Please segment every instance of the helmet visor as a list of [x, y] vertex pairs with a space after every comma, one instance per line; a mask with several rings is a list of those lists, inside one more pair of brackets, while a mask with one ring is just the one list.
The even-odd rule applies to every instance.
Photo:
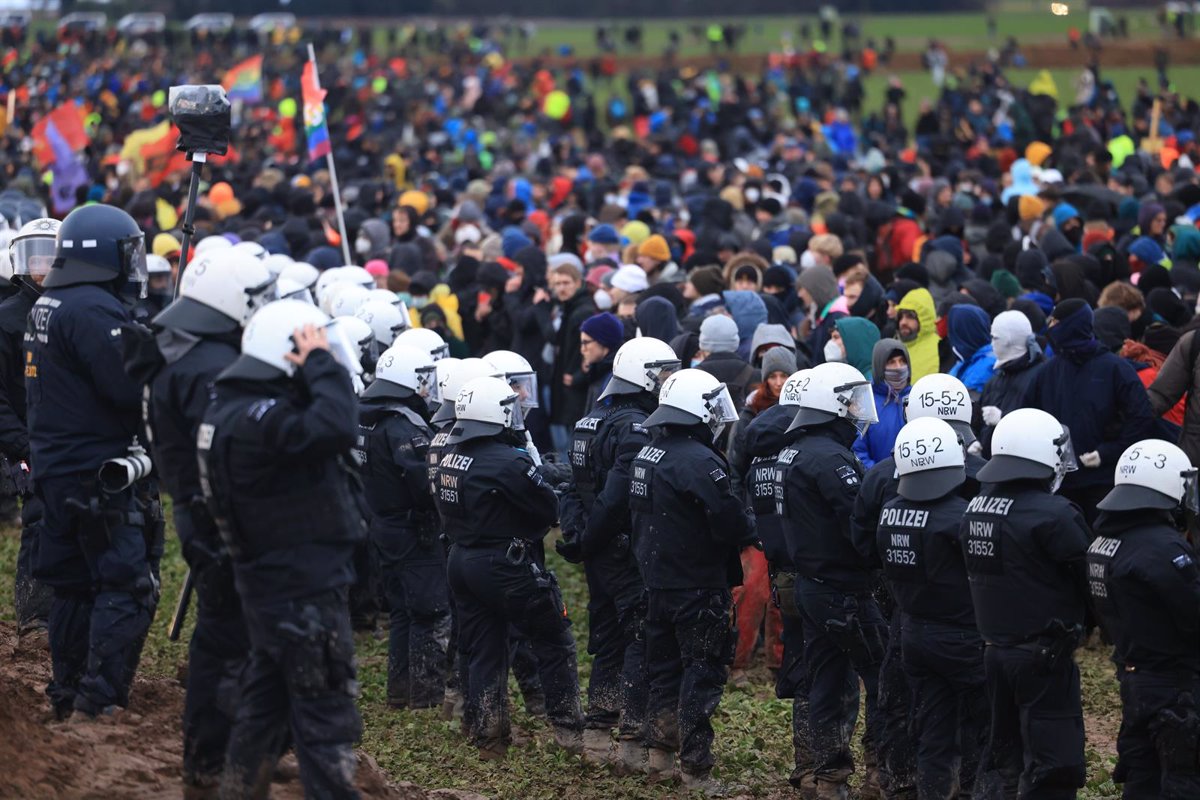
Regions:
[[[245, 289], [248, 299], [248, 305], [251, 315], [256, 311], [266, 305], [279, 299], [277, 279], [273, 277], [258, 286], [249, 287]], [[307, 290], [302, 289], [298, 292], [306, 292]], [[298, 297], [294, 299], [302, 299]]]
[[860, 435], [864, 434], [871, 424], [878, 422], [878, 417], [874, 399], [874, 393], [870, 383], [864, 382], [836, 387], [834, 391], [847, 406], [847, 418], [854, 424]]
[[715, 438], [726, 425], [737, 420], [737, 411], [725, 383], [720, 385], [704, 396], [705, 405], [709, 413], [708, 424]]
[[141, 297], [145, 298], [148, 279], [148, 268], [146, 258], [145, 240], [143, 232], [117, 241], [118, 253], [121, 261], [122, 269], [128, 283], [141, 285]]
[[520, 405], [526, 409], [538, 407], [538, 386], [536, 373], [509, 373], [504, 376], [509, 385], [517, 394]]
[[354, 341], [346, 329], [336, 319], [325, 325], [329, 345], [329, 349], [335, 360], [345, 368], [353, 376], [359, 376], [363, 373], [362, 358], [362, 349], [359, 343]]
[[663, 384], [670, 376], [680, 368], [681, 364], [680, 360], [663, 360], [665, 361], [650, 362], [645, 364], [646, 375], [653, 387], [651, 390], [656, 397], [659, 393]]
[[506, 421], [506, 427], [519, 431], [524, 430], [524, 419], [522, 406], [517, 396], [513, 396], [501, 401], [501, 405], [505, 413]]
[[449, 344], [443, 342], [442, 344], [430, 350], [430, 354], [435, 362], [448, 357], [449, 355]]
[[1055, 494], [1061, 486], [1067, 473], [1078, 470], [1079, 466], [1074, 450], [1068, 426], [1062, 425], [1062, 435], [1054, 441], [1059, 457], [1059, 461], [1052, 480], [1050, 491]]
[[417, 381], [417, 393], [420, 397], [429, 399], [435, 402], [441, 402], [438, 398], [438, 384], [435, 365], [431, 365], [426, 367], [422, 367], [415, 370]]
[[56, 242], [54, 238], [42, 236], [30, 236], [12, 241], [10, 248], [11, 258], [14, 274], [42, 278], [48, 273], [54, 260], [56, 246]]

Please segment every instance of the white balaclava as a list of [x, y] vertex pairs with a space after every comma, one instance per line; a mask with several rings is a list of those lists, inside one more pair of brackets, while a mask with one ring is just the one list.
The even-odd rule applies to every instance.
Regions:
[[1033, 338], [1031, 323], [1026, 315], [1020, 311], [1010, 310], [1001, 313], [992, 321], [991, 332], [993, 348], [996, 358], [995, 368], [999, 368], [1004, 364], [1017, 360], [1028, 352], [1029, 341]]

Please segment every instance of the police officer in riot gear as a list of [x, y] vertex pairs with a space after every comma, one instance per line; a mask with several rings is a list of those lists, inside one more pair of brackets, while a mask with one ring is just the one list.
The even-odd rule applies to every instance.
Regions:
[[387, 701], [392, 708], [440, 708], [444, 698], [446, 675], [446, 653], [450, 621], [444, 550], [439, 540], [439, 526], [433, 500], [429, 492], [426, 460], [432, 433], [427, 421], [428, 401], [435, 379], [435, 364], [427, 352], [396, 344], [379, 356], [373, 381], [360, 400], [359, 444], [356, 451], [370, 513], [369, 529], [390, 614]]
[[124, 456], [138, 430], [141, 417], [141, 387], [123, 372], [121, 357], [121, 329], [131, 318], [120, 298], [125, 287], [145, 282], [144, 236], [128, 213], [106, 205], [92, 205], [76, 209], [61, 223], [54, 263], [42, 283], [46, 290], [33, 306], [25, 335], [25, 366], [31, 466], [45, 516], [33, 575], [55, 589], [49, 621], [53, 676], [47, 691], [56, 714], [63, 718], [76, 709], [92, 716], [125, 706], [140, 651], [157, 603], [158, 585], [151, 564], [157, 544], [131, 488], [102, 492], [96, 474], [103, 461]]
[[633, 521], [633, 549], [647, 590], [646, 659], [649, 684], [644, 740], [649, 749], [646, 768], [651, 780], [672, 780], [676, 751], [685, 788], [717, 794], [725, 789], [711, 777], [713, 729], [710, 722], [722, 695], [736, 639], [731, 616], [731, 586], [741, 583], [739, 551], [756, 543], [753, 518], [729, 485], [729, 465], [714, 443], [727, 424], [737, 419], [727, 388], [709, 373], [689, 368], [671, 375], [661, 389], [658, 408], [644, 421], [654, 437], [632, 460], [628, 489]]
[[808, 698], [809, 684], [804, 654], [804, 639], [802, 618], [795, 600], [796, 567], [791, 561], [784, 538], [783, 521], [777, 516], [774, 489], [778, 453], [802, 434], [800, 429], [789, 429], [799, 407], [801, 391], [811, 370], [805, 369], [792, 374], [784, 383], [778, 403], [759, 414], [746, 427], [743, 447], [738, 454], [746, 460], [740, 467], [748, 500], [756, 516], [757, 533], [769, 565], [773, 601], [781, 611], [784, 652], [776, 683], [776, 695], [782, 699], [791, 699], [793, 708], [792, 726], [795, 767], [788, 779], [792, 786], [810, 795], [815, 789]]
[[640, 772], [644, 767], [646, 750], [640, 739], [647, 695], [644, 633], [645, 589], [630, 546], [629, 466], [636, 454], [651, 441], [643, 422], [655, 408], [663, 381], [681, 365], [668, 344], [651, 337], [638, 337], [622, 345], [614, 357], [611, 380], [594, 408], [576, 423], [570, 453], [572, 481], [562, 500], [564, 534], [556, 546], [565, 559], [584, 562], [589, 592], [589, 652], [594, 656], [588, 690], [588, 709], [584, 733], [585, 759], [598, 763], [608, 758], [612, 729], [619, 726], [620, 746], [614, 762], [621, 772]]
[[51, 218], [41, 218], [27, 222], [9, 243], [9, 260], [0, 263], [0, 269], [7, 265], [14, 294], [0, 303], [0, 457], [0, 483], [21, 499], [21, 537], [16, 568], [14, 600], [19, 636], [37, 634], [44, 638], [53, 594], [46, 585], [32, 577], [43, 511], [39, 500], [33, 492], [28, 464], [29, 450], [25, 388], [25, 372], [23, 338], [30, 310], [42, 292], [41, 284], [54, 259], [59, 221]]
[[1195, 645], [1200, 634], [1200, 570], [1194, 548], [1186, 541], [1184, 511], [1197, 512], [1197, 472], [1181, 449], [1162, 440], [1146, 440], [1127, 448], [1116, 465], [1115, 486], [1098, 505], [1097, 536], [1088, 551], [1088, 581], [1094, 607], [1115, 644], [1113, 656], [1121, 689], [1123, 717], [1117, 744], [1118, 762], [1112, 779], [1123, 786], [1124, 797], [1175, 800], [1200, 797], [1200, 770], [1197, 763], [1197, 742], [1200, 737], [1200, 652]]
[[150, 390], [146, 416], [150, 444], [159, 477], [173, 500], [173, 515], [184, 558], [192, 572], [197, 600], [197, 618], [190, 644], [183, 726], [184, 750], [184, 788], [186, 797], [204, 797], [216, 792], [237, 707], [238, 681], [250, 647], [230, 560], [222, 545], [217, 527], [204, 503], [197, 466], [196, 435], [209, 401], [209, 391], [218, 374], [238, 358], [241, 333], [253, 313], [275, 297], [275, 281], [261, 261], [245, 252], [229, 250], [198, 257], [184, 272], [179, 299], [153, 318], [153, 331], [126, 330], [126, 370]]
[[437, 468], [435, 501], [451, 545], [448, 573], [457, 613], [459, 656], [465, 661], [465, 728], [483, 759], [504, 758], [511, 737], [507, 706], [507, 682], [509, 662], [508, 632], [510, 624], [529, 640], [536, 655], [546, 700], [546, 710], [558, 744], [573, 754], [582, 751], [582, 716], [578, 696], [575, 647], [558, 583], [532, 555], [536, 545], [558, 518], [558, 499], [523, 448], [525, 442], [519, 397], [503, 380], [485, 376], [466, 382], [456, 398], [456, 418]]
[[[885, 583], [876, 586], [876, 598], [889, 622], [888, 643], [880, 669], [879, 698], [881, 721], [880, 762], [884, 768], [887, 792], [893, 796], [916, 793], [916, 757], [915, 742], [909, 731], [913, 697], [900, 659], [900, 614]], [[965, 450], [965, 479], [956, 492], [968, 501], [978, 493], [979, 485], [976, 476], [986, 461], [972, 451], [976, 439], [971, 427], [973, 406], [969, 392], [959, 379], [942, 373], [934, 373], [917, 380], [905, 401], [906, 421], [928, 418], [943, 420], [950, 425]], [[851, 533], [856, 549], [876, 568], [881, 567], [875, 541], [880, 514], [885, 503], [898, 496], [895, 458], [888, 456], [869, 470], [855, 499]], [[973, 768], [963, 773], [973, 778]]]
[[361, 731], [354, 700], [358, 688], [346, 591], [354, 578], [352, 550], [365, 531], [349, 486], [353, 474], [347, 463], [357, 435], [357, 407], [349, 375], [357, 359], [354, 343], [339, 338], [322, 311], [297, 300], [280, 300], [255, 312], [242, 337], [242, 355], [219, 375], [197, 436], [199, 478], [208, 506], [233, 563], [235, 583], [243, 605], [252, 652], [244, 673], [236, 723], [230, 737], [222, 795], [264, 795], [289, 725], [307, 795], [327, 797], [357, 797], [353, 784], [355, 761], [352, 746]]
[[977, 625], [986, 643], [985, 672], [991, 708], [990, 736], [980, 769], [981, 795], [990, 792], [1045, 798], [1073, 798], [1085, 781], [1084, 740], [1079, 673], [1072, 654], [1083, 632], [1086, 605], [1085, 560], [1091, 534], [1078, 507], [1054, 494], [1067, 471], [1075, 468], [1069, 433], [1055, 418], [1041, 410], [1025, 408], [1008, 413], [996, 426], [992, 440], [992, 458], [977, 474], [984, 487], [969, 503], [960, 528]]
[[986, 725], [987, 703], [984, 691], [983, 644], [977, 631], [958, 531], [968, 502], [958, 494], [966, 479], [964, 448], [952, 427], [941, 419], [924, 417], [908, 422], [896, 437], [893, 456], [898, 479], [897, 496], [884, 504], [875, 535], [886, 581], [900, 613], [898, 650], [912, 693], [911, 721], [917, 737], [917, 796], [921, 798], [947, 798], [970, 795]]
[[877, 420], [870, 383], [853, 366], [833, 362], [814, 367], [801, 389], [799, 410], [791, 427], [802, 434], [778, 454], [775, 491], [788, 552], [797, 570], [795, 597], [803, 618], [806, 657], [811, 683], [809, 695], [816, 789], [819, 798], [846, 798], [847, 781], [854, 768], [848, 738], [858, 712], [856, 673], [867, 691], [864, 745], [868, 767], [867, 786], [875, 788], [879, 781], [875, 758], [879, 740], [877, 687], [887, 628], [871, 594], [872, 578], [866, 559], [850, 544], [850, 516], [862, 479], [862, 466], [849, 448], [861, 429]]

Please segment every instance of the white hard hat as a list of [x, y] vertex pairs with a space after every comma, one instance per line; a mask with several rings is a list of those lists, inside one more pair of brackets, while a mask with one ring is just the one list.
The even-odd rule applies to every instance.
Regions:
[[276, 284], [277, 293], [280, 299], [293, 299], [302, 301], [311, 304], [315, 306], [315, 302], [312, 297], [311, 291], [307, 288], [296, 281], [287, 277], [282, 276], [277, 279]]
[[441, 406], [435, 413], [431, 421], [438, 424], [453, 420], [455, 416], [455, 404], [458, 394], [466, 383], [478, 377], [487, 377], [492, 375], [493, 369], [487, 362], [479, 358], [444, 358], [436, 361], [436, 390], [431, 398], [434, 402], [440, 402]]
[[393, 304], [371, 298], [369, 293], [366, 301], [361, 304], [355, 314], [369, 324], [374, 332], [377, 341], [384, 347], [389, 347], [394, 341], [397, 334], [407, 328], [407, 320], [401, 310]]
[[413, 346], [424, 349], [431, 354], [435, 361], [445, 357], [449, 354], [449, 347], [439, 334], [431, 330], [422, 328], [410, 329], [399, 334], [395, 339], [395, 343]]
[[1051, 491], [1056, 491], [1066, 473], [1077, 468], [1069, 432], [1055, 417], [1040, 409], [1022, 408], [1006, 414], [996, 426], [991, 439], [992, 458], [979, 471], [977, 477], [980, 482], [995, 483], [1022, 479], [1051, 480]]
[[842, 417], [853, 423], [861, 435], [872, 424], [878, 421], [871, 384], [859, 370], [849, 364], [838, 362], [826, 362], [810, 369], [806, 383], [801, 390], [797, 415], [789, 430], [827, 423]]
[[922, 502], [937, 499], [944, 496], [965, 482], [965, 452], [954, 429], [945, 421], [930, 417], [923, 417], [909, 422], [900, 430], [894, 443], [893, 454], [899, 479], [898, 493], [907, 500]]
[[1156, 439], [1139, 441], [1125, 450], [1116, 464], [1114, 487], [1096, 506], [1104, 511], [1171, 510], [1184, 507], [1194, 512], [1198, 511], [1197, 482], [1197, 470], [1182, 449], [1171, 443]]
[[487, 354], [482, 359], [492, 367], [491, 376], [506, 380], [512, 389], [518, 393], [522, 405], [525, 409], [538, 407], [538, 388], [536, 372], [525, 358], [516, 352], [505, 350], [497, 350]]
[[234, 245], [232, 249], [248, 254], [261, 261], [266, 259], [269, 255], [265, 248], [257, 242], [249, 241], [242, 241]]
[[279, 277], [285, 268], [295, 263], [291, 257], [285, 254], [269, 254], [263, 259], [265, 264], [268, 269], [274, 276]]
[[358, 310], [366, 301], [369, 295], [368, 290], [352, 284], [348, 284], [335, 293], [330, 294], [331, 299], [327, 311], [332, 317], [354, 316]]
[[809, 382], [811, 369], [803, 369], [794, 373], [787, 378], [781, 390], [778, 404], [787, 407], [800, 407], [802, 394]]
[[725, 425], [737, 420], [737, 413], [726, 386], [710, 373], [696, 369], [683, 369], [669, 376], [660, 391], [658, 408], [647, 417], [644, 426], [651, 427], [662, 425], [694, 425], [702, 423], [707, 425], [715, 438]]
[[242, 336], [242, 357], [231, 369], [250, 377], [271, 378], [270, 371], [253, 372], [247, 373], [244, 361], [249, 358], [289, 376], [294, 374], [296, 366], [285, 357], [294, 351], [293, 332], [298, 328], [309, 324], [321, 327], [327, 326], [330, 321], [326, 315], [314, 306], [296, 300], [281, 300], [269, 304], [258, 310], [251, 318]]
[[198, 334], [215, 334], [231, 332], [245, 326], [256, 311], [275, 300], [277, 295], [276, 282], [262, 262], [245, 252], [220, 249], [195, 259], [185, 269], [181, 279], [179, 299], [156, 316], [154, 324]]
[[918, 418], [931, 417], [949, 422], [968, 446], [976, 439], [970, 427], [972, 420], [973, 406], [969, 391], [958, 378], [942, 373], [935, 373], [924, 376], [915, 383], [905, 401], [906, 419], [910, 421]]
[[7, 241], [3, 251], [9, 258], [8, 268], [0, 273], [0, 278], [10, 279], [14, 275], [45, 276], [49, 271], [54, 258], [57, 236], [61, 221], [52, 218], [44, 217], [27, 222], [17, 232], [3, 231], [3, 236]]
[[195, 244], [194, 251], [194, 256], [198, 257], [208, 253], [212, 250], [221, 249], [228, 249], [233, 247], [232, 243], [224, 236], [217, 234], [213, 234], [205, 237]]
[[321, 274], [317, 268], [305, 262], [294, 262], [284, 267], [280, 273], [280, 277], [285, 277], [310, 290], [314, 288]]
[[680, 360], [668, 344], [659, 339], [651, 337], [637, 337], [621, 345], [613, 360], [612, 376], [600, 398], [618, 394], [636, 394], [644, 391], [658, 394], [669, 375], [680, 369]]
[[479, 437], [495, 435], [507, 429], [520, 430], [524, 428], [518, 396], [503, 380], [489, 376], [472, 379], [465, 384], [457, 395], [455, 403], [456, 421], [447, 440], [452, 444]]
[[366, 398], [379, 397], [405, 398], [414, 394], [427, 398], [435, 385], [435, 364], [427, 352], [413, 347], [398, 345], [390, 347], [381, 354], [375, 367], [375, 379], [362, 395]]

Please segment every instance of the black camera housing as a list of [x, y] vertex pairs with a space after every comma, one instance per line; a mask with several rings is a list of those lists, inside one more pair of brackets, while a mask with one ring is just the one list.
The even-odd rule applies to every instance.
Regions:
[[225, 155], [228, 150], [231, 127], [231, 105], [222, 86], [218, 85], [181, 85], [170, 87], [168, 105], [170, 116], [181, 133], [175, 149], [192, 154], [198, 153]]

